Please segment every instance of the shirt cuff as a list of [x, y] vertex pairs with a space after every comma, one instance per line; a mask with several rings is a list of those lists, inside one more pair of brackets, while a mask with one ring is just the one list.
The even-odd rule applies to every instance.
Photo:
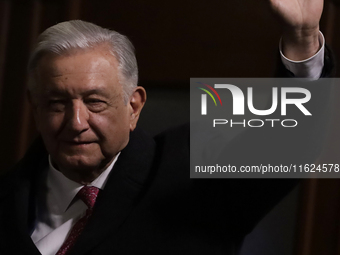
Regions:
[[323, 68], [324, 64], [325, 42], [324, 36], [323, 35], [320, 30], [319, 35], [319, 41], [320, 45], [322, 45], [320, 49], [316, 54], [309, 58], [304, 60], [298, 61], [294, 61], [289, 59], [285, 57], [282, 51], [282, 37], [280, 40], [279, 47], [280, 51], [281, 59], [285, 67], [290, 71], [297, 77], [302, 78], [307, 78], [310, 80], [315, 80], [319, 79], [322, 73]]

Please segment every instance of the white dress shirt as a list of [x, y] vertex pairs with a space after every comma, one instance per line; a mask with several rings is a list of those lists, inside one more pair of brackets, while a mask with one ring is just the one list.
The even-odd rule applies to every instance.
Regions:
[[[87, 207], [83, 201], [79, 199], [74, 200], [75, 197], [79, 190], [84, 186], [67, 178], [60, 172], [54, 168], [49, 157], [49, 166], [46, 178], [46, 185], [42, 185], [38, 193], [37, 202], [37, 218], [34, 230], [31, 237], [36, 246], [42, 255], [55, 255], [66, 239], [73, 225], [86, 213]], [[102, 172], [100, 176], [87, 186], [94, 186], [100, 189], [104, 189], [108, 177], [119, 155], [119, 153], [112, 163]]]
[[317, 80], [321, 75], [324, 64], [324, 60], [325, 40], [323, 35], [320, 30], [319, 35], [319, 42], [321, 47], [320, 48], [318, 52], [313, 56], [305, 60], [297, 61], [293, 61], [285, 57], [282, 51], [282, 39], [281, 39], [279, 44], [281, 59], [286, 68], [292, 72], [296, 77], [303, 78], [307, 78], [310, 80]]
[[[54, 255], [62, 245], [75, 222], [85, 214], [87, 207], [80, 199], [73, 201], [77, 193], [83, 186], [65, 177], [62, 173], [55, 169], [49, 159], [49, 168], [47, 173], [46, 182], [41, 189], [46, 189], [38, 193], [42, 196], [37, 198], [37, 219], [34, 231], [30, 236], [42, 255]], [[286, 68], [295, 74], [296, 77], [308, 78], [313, 81], [320, 77], [324, 63], [324, 51], [325, 39], [320, 31], [319, 41], [321, 46], [319, 51], [315, 55], [308, 59], [301, 61], [293, 61], [286, 58], [283, 54], [281, 48], [281, 40], [280, 47], [281, 59]], [[99, 177], [92, 182], [89, 186], [94, 186], [100, 189], [104, 189], [108, 177], [119, 155], [119, 153], [111, 164]]]

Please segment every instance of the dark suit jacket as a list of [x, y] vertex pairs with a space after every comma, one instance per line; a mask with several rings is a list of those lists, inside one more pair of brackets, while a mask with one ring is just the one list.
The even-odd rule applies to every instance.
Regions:
[[[209, 180], [189, 178], [189, 124], [166, 132], [153, 139], [138, 129], [131, 133], [129, 144], [122, 152], [111, 173], [105, 188], [98, 196], [93, 215], [71, 251], [67, 254], [72, 255], [92, 254], [96, 255], [119, 254], [234, 254], [240, 241], [273, 206], [296, 184], [296, 180], [277, 179], [273, 180], [263, 179], [221, 179]], [[35, 213], [35, 195], [39, 177], [48, 166], [47, 153], [41, 140], [39, 138], [19, 163], [1, 182], [0, 206], [0, 255], [25, 254], [36, 255], [40, 254], [31, 240], [29, 231], [34, 227]], [[246, 149], [253, 153], [254, 160], [261, 160], [269, 156], [275, 158], [277, 154], [284, 153], [289, 160], [298, 163], [303, 159], [313, 161], [318, 155], [322, 137], [310, 137], [315, 133], [324, 131], [324, 125], [313, 124], [313, 130], [302, 130], [300, 142], [306, 146], [286, 150], [287, 142], [276, 136], [275, 141], [264, 141], [269, 145], [281, 143], [283, 151], [273, 151], [273, 147], [262, 146], [260, 151], [258, 145], [249, 145]], [[236, 162], [240, 160], [236, 155], [246, 148], [239, 145], [252, 133], [247, 132], [230, 142], [231, 146], [226, 147], [226, 155]], [[321, 119], [327, 110], [325, 106], [314, 110], [312, 114], [318, 114]], [[322, 101], [328, 97], [329, 91], [321, 88], [318, 94]], [[332, 64], [326, 56], [325, 76], [330, 72]]]

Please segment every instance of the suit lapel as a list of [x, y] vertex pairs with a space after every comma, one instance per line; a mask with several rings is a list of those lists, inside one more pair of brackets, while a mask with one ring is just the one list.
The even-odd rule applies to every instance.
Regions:
[[[138, 202], [142, 196], [145, 189], [153, 160], [155, 145], [153, 140], [141, 131], [137, 129], [130, 134], [130, 140], [127, 146], [121, 153], [111, 173], [104, 189], [98, 196], [93, 215], [71, 251], [68, 255], [79, 255], [84, 254], [100, 243], [106, 236], [115, 234]], [[35, 206], [31, 198], [35, 198], [36, 183], [41, 173], [48, 165], [48, 156], [41, 139], [38, 139], [28, 152], [25, 157], [11, 173], [11, 178], [6, 178], [7, 181], [6, 194], [0, 194], [5, 205], [0, 210], [3, 216], [0, 220], [0, 231], [1, 235], [7, 238], [1, 242], [7, 242], [13, 254], [20, 254], [39, 255], [40, 253], [32, 241], [29, 234], [29, 226], [33, 219], [28, 215], [34, 215]]]
[[70, 255], [74, 254], [79, 255], [84, 254], [102, 241], [108, 234], [113, 235], [118, 232], [119, 228], [131, 212], [141, 197], [146, 187], [146, 182], [148, 178], [153, 160], [155, 146], [154, 141], [139, 130], [136, 130], [130, 134], [130, 140], [128, 145], [121, 153], [113, 169], [110, 174], [109, 178], [104, 190], [99, 193], [94, 211], [92, 216], [70, 253]]
[[29, 227], [34, 219], [33, 217], [35, 210], [34, 196], [34, 191], [33, 187], [40, 170], [42, 170], [47, 167], [47, 155], [40, 139], [39, 138], [26, 155], [19, 163], [16, 169], [13, 169], [8, 177], [5, 184], [7, 187], [5, 188], [6, 192], [2, 200], [3, 204], [1, 222], [1, 226], [0, 231], [4, 231], [6, 238], [4, 245], [10, 247], [11, 253], [18, 254], [39, 255], [40, 253], [34, 244], [30, 237], [29, 231]]
[[12, 248], [13, 254], [22, 254], [37, 255], [41, 253], [38, 250], [30, 237], [28, 227], [28, 211], [30, 210], [29, 205], [30, 197], [30, 186], [28, 182], [22, 183], [19, 191], [18, 189], [12, 196], [8, 197], [8, 203], [13, 210], [8, 210], [7, 215], [8, 216], [3, 218], [6, 220], [5, 225], [5, 229], [11, 229], [11, 231], [7, 232], [9, 242], [13, 242]]

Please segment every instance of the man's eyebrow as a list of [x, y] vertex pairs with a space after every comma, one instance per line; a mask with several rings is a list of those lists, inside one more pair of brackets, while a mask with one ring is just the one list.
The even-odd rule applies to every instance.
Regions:
[[81, 93], [82, 96], [89, 96], [94, 94], [103, 96], [107, 96], [107, 94], [104, 89], [97, 88], [97, 89], [88, 90]]
[[50, 89], [46, 90], [44, 94], [46, 95], [44, 96], [63, 96], [67, 95], [67, 92], [65, 91], [53, 89]]
[[[107, 96], [107, 92], [103, 89], [98, 88], [96, 89], [86, 90], [86, 91], [79, 93], [83, 96], [98, 95], [104, 96]], [[47, 96], [68, 96], [69, 94], [67, 91], [55, 89], [49, 89], [44, 93], [46, 97]]]

